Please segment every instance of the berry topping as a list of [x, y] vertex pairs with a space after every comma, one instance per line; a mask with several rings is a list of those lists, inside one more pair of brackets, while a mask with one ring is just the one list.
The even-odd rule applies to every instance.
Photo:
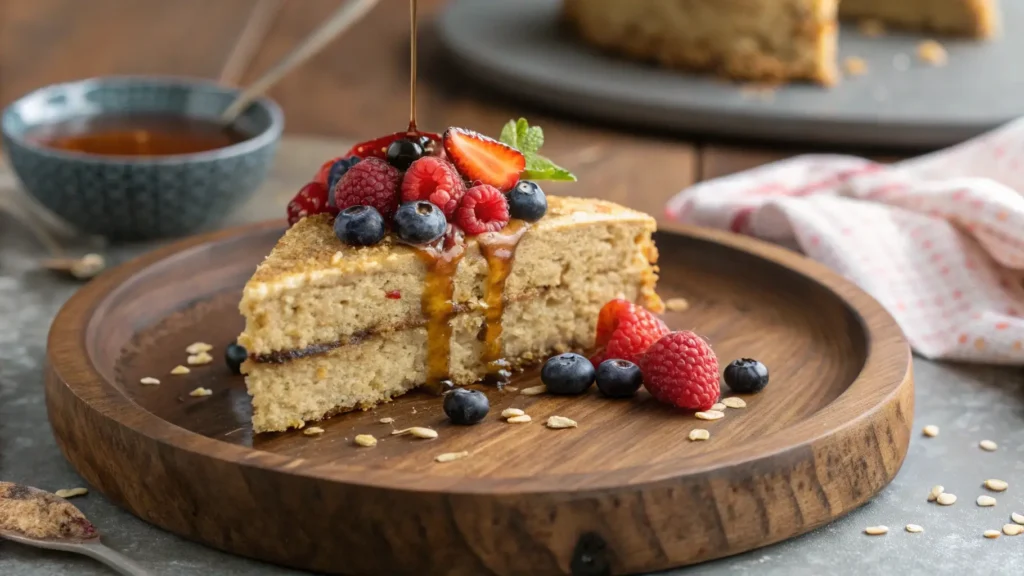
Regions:
[[401, 189], [401, 197], [403, 202], [418, 200], [428, 201], [441, 208], [447, 218], [452, 218], [466, 190], [464, 182], [452, 164], [437, 157], [427, 156], [412, 163], [403, 179]]
[[241, 365], [246, 359], [248, 355], [246, 348], [236, 343], [231, 343], [225, 350], [225, 361], [230, 371], [234, 374], [241, 374]]
[[651, 346], [640, 362], [645, 388], [659, 401], [689, 410], [708, 410], [720, 398], [720, 390], [717, 358], [707, 343], [695, 333], [688, 331], [679, 331], [665, 335]]
[[651, 312], [624, 299], [615, 299], [605, 304], [600, 311], [597, 326], [596, 345], [604, 349], [594, 358], [596, 366], [608, 359], [620, 359], [635, 363], [639, 362], [640, 358], [654, 342], [669, 332], [669, 328]]
[[531, 181], [520, 180], [508, 194], [509, 213], [511, 217], [529, 222], [536, 222], [544, 216], [547, 210], [547, 203], [546, 196], [540, 186]]
[[362, 158], [371, 158], [387, 159], [387, 152], [390, 145], [397, 140], [407, 140], [411, 137], [420, 139], [418, 141], [422, 149], [428, 147], [422, 143], [425, 138], [431, 142], [440, 142], [441, 138], [439, 135], [427, 132], [399, 132], [370, 141], [357, 144], [345, 156], [356, 156]]
[[401, 291], [399, 290], [390, 290], [385, 293], [385, 297], [389, 299], [401, 299]]
[[393, 141], [388, 147], [386, 153], [386, 160], [393, 166], [403, 171], [407, 170], [411, 164], [424, 155], [423, 147], [417, 142], [406, 139]]
[[327, 188], [318, 182], [310, 182], [300, 189], [298, 193], [289, 203], [287, 207], [287, 215], [289, 225], [293, 225], [303, 218], [310, 215], [331, 211], [328, 205]]
[[520, 174], [526, 166], [525, 157], [519, 150], [473, 131], [457, 128], [449, 128], [443, 135], [443, 144], [447, 157], [456, 167], [461, 175], [470, 182], [488, 184], [503, 192], [512, 188], [519, 179]]
[[337, 162], [346, 157], [336, 157], [323, 163], [317, 172], [313, 180], [313, 181], [321, 184], [329, 188], [329, 175], [332, 168]]
[[612, 398], [623, 398], [630, 397], [636, 394], [643, 382], [641, 371], [636, 364], [624, 360], [612, 359], [601, 363], [596, 372], [596, 379], [597, 387], [603, 395]]
[[447, 228], [447, 222], [443, 213], [438, 207], [428, 201], [414, 201], [404, 203], [399, 207], [394, 217], [395, 231], [400, 240], [409, 244], [418, 245], [431, 243], [444, 235]]
[[394, 213], [398, 205], [398, 191], [401, 175], [397, 169], [380, 159], [370, 158], [351, 167], [336, 185], [334, 191], [335, 202], [339, 209], [362, 205], [372, 206], [385, 218], [390, 218]]
[[344, 243], [354, 246], [371, 246], [377, 244], [384, 238], [385, 232], [384, 219], [376, 209], [370, 206], [359, 205], [349, 207], [341, 211], [337, 216], [334, 223], [334, 231], [338, 239]]
[[740, 393], [756, 393], [762, 391], [767, 385], [769, 381], [769, 373], [767, 367], [762, 363], [753, 359], [744, 358], [732, 361], [724, 370], [724, 380], [731, 390]]
[[485, 394], [476, 390], [457, 388], [446, 394], [443, 403], [443, 410], [453, 424], [462, 425], [470, 425], [475, 424], [483, 420], [489, 412], [489, 401]]
[[548, 391], [553, 394], [566, 395], [576, 395], [584, 393], [593, 383], [595, 379], [595, 370], [589, 360], [579, 354], [567, 353], [552, 357], [544, 365], [541, 372], [541, 379]]
[[[327, 186], [329, 191], [333, 191], [336, 187], [337, 183], [348, 171], [354, 165], [361, 161], [360, 158], [352, 156], [353, 157], [340, 158], [333, 162], [328, 171], [327, 178]], [[335, 200], [332, 193], [329, 196], [329, 204], [335, 207]]]
[[507, 201], [504, 195], [495, 187], [485, 184], [481, 184], [468, 190], [463, 197], [455, 213], [455, 223], [470, 235], [478, 235], [487, 232], [494, 232], [499, 231], [505, 227], [510, 219]]

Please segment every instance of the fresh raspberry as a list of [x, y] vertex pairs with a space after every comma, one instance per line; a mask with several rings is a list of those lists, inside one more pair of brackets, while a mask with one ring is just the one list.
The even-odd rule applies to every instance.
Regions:
[[428, 156], [421, 158], [413, 163], [406, 172], [401, 187], [403, 202], [419, 200], [426, 200], [441, 208], [447, 218], [451, 219], [466, 190], [464, 182], [452, 164], [436, 157]]
[[387, 221], [391, 218], [399, 204], [398, 190], [401, 177], [401, 173], [385, 161], [374, 158], [368, 158], [353, 166], [337, 183], [334, 192], [335, 202], [339, 210], [358, 205], [373, 206]]
[[619, 359], [638, 364], [640, 358], [652, 344], [670, 331], [665, 323], [647, 310], [624, 299], [615, 299], [605, 304], [600, 311], [597, 326], [596, 345], [602, 350], [591, 359], [596, 368], [606, 359]]
[[640, 366], [644, 381], [644, 385], [654, 398], [664, 403], [691, 410], [708, 410], [720, 398], [719, 368], [717, 358], [708, 344], [694, 332], [680, 331], [665, 335], [651, 346], [641, 359]]
[[298, 193], [289, 203], [287, 207], [288, 222], [290, 226], [295, 224], [304, 217], [324, 212], [335, 212], [328, 205], [328, 195], [326, 186], [318, 182], [310, 182], [300, 189]]
[[487, 232], [496, 232], [504, 228], [510, 219], [506, 198], [497, 188], [486, 184], [481, 184], [469, 189], [463, 197], [455, 214], [455, 223], [470, 235], [477, 235]]

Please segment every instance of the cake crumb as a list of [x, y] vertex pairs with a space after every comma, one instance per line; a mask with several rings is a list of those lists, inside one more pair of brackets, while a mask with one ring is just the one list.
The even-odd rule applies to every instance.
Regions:
[[665, 303], [666, 309], [672, 312], [681, 312], [685, 311], [689, 308], [689, 304], [687, 300], [683, 298], [669, 298]]
[[339, 251], [333, 254], [330, 261], [332, 265], [337, 266], [342, 262], [343, 258], [343, 253]]
[[557, 429], [574, 428], [578, 427], [577, 422], [569, 418], [555, 415], [548, 418], [546, 425], [548, 428]]
[[844, 68], [847, 74], [851, 76], [860, 76], [866, 74], [869, 69], [867, 61], [860, 57], [851, 56], [846, 58], [844, 61]]
[[354, 440], [357, 445], [364, 447], [372, 447], [377, 444], [377, 440], [374, 436], [366, 434], [361, 434], [356, 436]]
[[327, 378], [328, 372], [326, 366], [318, 366], [317, 370], [315, 375], [317, 380], [323, 380]]
[[320, 435], [326, 431], [322, 428], [318, 427], [314, 427], [310, 427], [304, 430], [303, 434], [307, 436], [311, 436]]
[[688, 437], [690, 441], [707, 441], [710, 437], [710, 432], [705, 429], [695, 429], [690, 431]]
[[288, 421], [288, 428], [301, 429], [305, 427], [305, 421], [300, 419], [296, 418]]
[[445, 463], [461, 459], [469, 456], [469, 451], [460, 451], [462, 452], [446, 453], [442, 454], [435, 457], [435, 461], [441, 463]]
[[142, 385], [160, 385], [160, 380], [152, 377], [144, 377], [139, 380]]
[[187, 364], [192, 365], [202, 365], [209, 364], [213, 359], [211, 355], [206, 352], [201, 352], [194, 355], [188, 356], [187, 360]]
[[948, 53], [942, 44], [934, 40], [925, 40], [918, 45], [917, 53], [919, 58], [923, 61], [935, 66], [945, 66], [948, 62]]
[[171, 370], [169, 374], [176, 375], [182, 375], [190, 373], [190, 369], [183, 365], [178, 365]]
[[883, 21], [876, 19], [863, 19], [858, 22], [858, 31], [864, 36], [871, 38], [877, 38], [885, 35], [887, 31]]
[[189, 392], [189, 395], [193, 397], [202, 397], [209, 396], [213, 394], [212, 390], [207, 388], [202, 387], [198, 387], [193, 390]]
[[85, 495], [88, 493], [88, 489], [81, 487], [78, 487], [70, 489], [61, 489], [54, 492], [56, 496], [67, 499], [68, 498]]
[[213, 346], [207, 343], [199, 341], [200, 342], [195, 342], [187, 347], [185, 348], [186, 352], [190, 355], [196, 355], [204, 352], [208, 352], [212, 350]]

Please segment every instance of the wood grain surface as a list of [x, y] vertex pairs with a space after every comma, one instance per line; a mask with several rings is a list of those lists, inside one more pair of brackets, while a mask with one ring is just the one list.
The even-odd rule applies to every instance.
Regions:
[[[474, 427], [453, 427], [444, 422], [439, 399], [414, 393], [374, 410], [337, 417], [321, 424], [326, 433], [314, 438], [295, 432], [253, 437], [248, 424], [249, 404], [242, 379], [229, 374], [219, 357], [242, 326], [235, 305], [242, 285], [282, 232], [278, 224], [268, 223], [191, 239], [142, 257], [92, 282], [74, 296], [55, 319], [49, 339], [46, 390], [51, 423], [64, 454], [90, 484], [143, 519], [181, 535], [234, 553], [312, 570], [354, 574], [627, 574], [690, 564], [766, 545], [811, 530], [866, 502], [893, 478], [907, 453], [912, 415], [913, 391], [908, 348], [894, 322], [873, 300], [838, 276], [791, 252], [728, 234], [698, 230], [656, 237], [664, 257], [659, 291], [665, 298], [686, 297], [690, 309], [664, 317], [671, 327], [696, 329], [710, 340], [723, 363], [740, 356], [758, 356], [773, 369], [770, 387], [718, 421], [706, 422], [655, 403], [645, 392], [628, 401], [605, 400], [592, 391], [582, 398], [532, 397], [487, 388], [494, 409], [486, 421]], [[215, 362], [178, 377], [168, 372], [186, 359], [185, 347], [198, 339], [215, 345]], [[441, 433], [435, 441], [391, 436], [385, 417], [395, 418], [394, 427], [429, 426]], [[497, 414], [507, 406], [523, 407], [536, 421], [522, 425], [504, 424]], [[553, 431], [542, 426], [545, 418], [555, 414], [576, 419], [580, 428]], [[381, 439], [375, 448], [356, 448], [353, 437], [367, 432]], [[470, 451], [470, 457], [443, 465], [433, 461], [440, 453]], [[700, 444], [685, 439], [692, 428], [708, 428], [712, 439]], [[518, 376], [511, 385], [520, 389], [539, 383], [534, 371]], [[200, 385], [213, 395], [197, 399], [187, 393]], [[161, 379], [159, 387], [139, 384], [145, 376]]]

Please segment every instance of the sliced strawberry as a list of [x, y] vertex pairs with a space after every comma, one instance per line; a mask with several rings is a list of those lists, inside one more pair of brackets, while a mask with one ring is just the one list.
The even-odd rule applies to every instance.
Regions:
[[344, 157], [337, 157], [329, 160], [322, 165], [317, 172], [312, 182], [318, 183], [328, 188], [328, 183], [330, 171], [335, 162]]
[[454, 164], [462, 176], [471, 183], [489, 184], [504, 193], [509, 190], [519, 181], [519, 176], [526, 164], [525, 156], [516, 149], [473, 131], [453, 127], [448, 129], [443, 135], [443, 144], [448, 160]]
[[401, 139], [420, 138], [425, 137], [436, 143], [441, 142], [441, 138], [438, 134], [427, 132], [413, 132], [403, 131], [355, 145], [345, 156], [356, 156], [362, 158], [374, 157], [382, 159], [386, 159], [386, 154], [388, 146], [393, 142]]

